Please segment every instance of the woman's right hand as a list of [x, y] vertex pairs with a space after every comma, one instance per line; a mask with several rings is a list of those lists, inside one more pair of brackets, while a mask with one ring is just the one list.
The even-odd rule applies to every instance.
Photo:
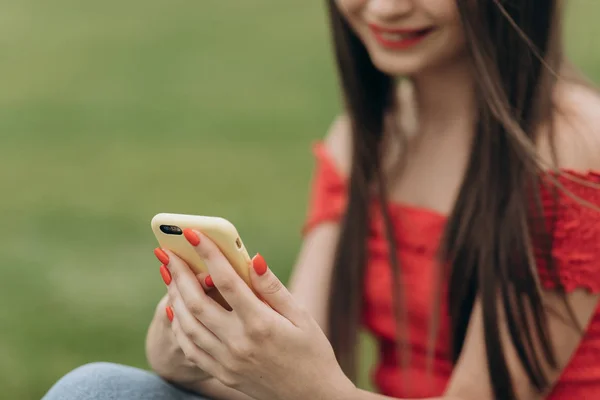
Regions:
[[[146, 343], [146, 352], [149, 364], [154, 371], [166, 380], [188, 387], [192, 385], [195, 387], [205, 381], [212, 377], [187, 359], [184, 353], [181, 349], [171, 328], [172, 309], [168, 302], [168, 295], [165, 295], [160, 301], [155, 311], [154, 317], [149, 328]], [[208, 294], [215, 289], [206, 285], [206, 281], [207, 273], [195, 275], [198, 282]], [[160, 274], [165, 284], [168, 286], [172, 279], [170, 273], [164, 265], [160, 269]], [[156, 254], [160, 260], [159, 254]]]
[[168, 305], [167, 303], [168, 299], [165, 295], [157, 305], [156, 310], [148, 331], [146, 339], [146, 354], [149, 365], [156, 373], [166, 380], [184, 386], [194, 385], [211, 377], [207, 374], [188, 361], [176, 340], [171, 328], [171, 323], [166, 312]]
[[[172, 330], [171, 323], [167, 309], [168, 305], [168, 298], [166, 294], [160, 301], [156, 308], [155, 313], [148, 331], [146, 342], [146, 352], [148, 361], [152, 369], [165, 380], [208, 398], [235, 400], [254, 400], [242, 393], [227, 387], [189, 361], [181, 349]], [[207, 293], [217, 290], [206, 285], [206, 273], [195, 277]], [[170, 273], [161, 268], [161, 274], [166, 284], [170, 283]]]

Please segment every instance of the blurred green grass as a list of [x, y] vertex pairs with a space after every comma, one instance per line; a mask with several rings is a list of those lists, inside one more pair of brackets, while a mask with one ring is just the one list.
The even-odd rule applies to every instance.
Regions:
[[[303, 220], [312, 165], [309, 143], [324, 134], [339, 105], [322, 2], [282, 2], [262, 0], [232, 4], [215, 0], [179, 1], [106, 0], [102, 2], [19, 0], [0, 0], [0, 77], [0, 170], [2, 230], [0, 245], [0, 324], [0, 386], [5, 399], [39, 399], [51, 384], [70, 369], [87, 362], [105, 360], [145, 367], [144, 336], [156, 303], [164, 290], [152, 252], [155, 242], [148, 225], [153, 215], [164, 211], [224, 216], [236, 223], [250, 251], [262, 251], [281, 278], [286, 280], [300, 243], [299, 230]], [[568, 25], [569, 51], [575, 61], [597, 81], [600, 77], [600, 54], [597, 47], [599, 3], [594, 0], [576, 0], [571, 6]]]

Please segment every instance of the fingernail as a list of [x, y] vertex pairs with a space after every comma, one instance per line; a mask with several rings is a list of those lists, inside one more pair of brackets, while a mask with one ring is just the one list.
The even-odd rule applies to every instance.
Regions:
[[187, 228], [188, 229], [184, 229], [183, 233], [185, 237], [192, 246], [198, 246], [200, 243], [200, 239], [198, 235], [191, 229]]
[[171, 323], [173, 321], [174, 315], [172, 308], [169, 306], [167, 306], [165, 310], [166, 312], [167, 317]]
[[205, 285], [208, 287], [213, 287], [215, 286], [212, 278], [209, 274], [205, 279]]
[[155, 255], [162, 264], [167, 265], [169, 264], [169, 257], [162, 249], [158, 248], [157, 247], [154, 251], [154, 253]]
[[268, 267], [266, 262], [263, 257], [259, 254], [256, 254], [252, 260], [253, 267], [258, 275], [264, 275], [267, 271]]
[[168, 285], [171, 283], [172, 279], [170, 272], [166, 266], [165, 265], [161, 265], [160, 269], [160, 273], [165, 284]]

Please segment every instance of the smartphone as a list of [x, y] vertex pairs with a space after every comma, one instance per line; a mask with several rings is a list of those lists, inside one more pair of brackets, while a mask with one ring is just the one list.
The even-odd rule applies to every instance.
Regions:
[[[213, 241], [230, 263], [238, 275], [251, 287], [249, 272], [252, 263], [251, 259], [237, 230], [233, 224], [224, 218], [219, 217], [164, 213], [160, 213], [153, 217], [151, 224], [152, 230], [161, 248], [169, 250], [185, 261], [196, 274], [209, 271], [202, 259], [183, 235], [183, 230], [189, 228], [199, 231]], [[226, 308], [231, 309], [216, 289], [208, 292], [210, 296]]]

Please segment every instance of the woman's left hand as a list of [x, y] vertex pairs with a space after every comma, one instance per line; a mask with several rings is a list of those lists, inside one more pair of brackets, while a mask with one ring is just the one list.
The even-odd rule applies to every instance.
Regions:
[[255, 291], [265, 302], [261, 301], [238, 275], [216, 245], [205, 236], [196, 231], [187, 230], [184, 235], [203, 259], [210, 273], [209, 286], [213, 283], [233, 310], [229, 312], [207, 295], [193, 271], [179, 258], [170, 252], [165, 252], [169, 259], [162, 258], [173, 277], [168, 289], [173, 332], [186, 357], [201, 369], [223, 383], [258, 400], [333, 399], [349, 399], [356, 389], [340, 368], [330, 344], [322, 330], [306, 310], [297, 303], [289, 291], [270, 270], [261, 256], [257, 254], [250, 269], [251, 282]]

